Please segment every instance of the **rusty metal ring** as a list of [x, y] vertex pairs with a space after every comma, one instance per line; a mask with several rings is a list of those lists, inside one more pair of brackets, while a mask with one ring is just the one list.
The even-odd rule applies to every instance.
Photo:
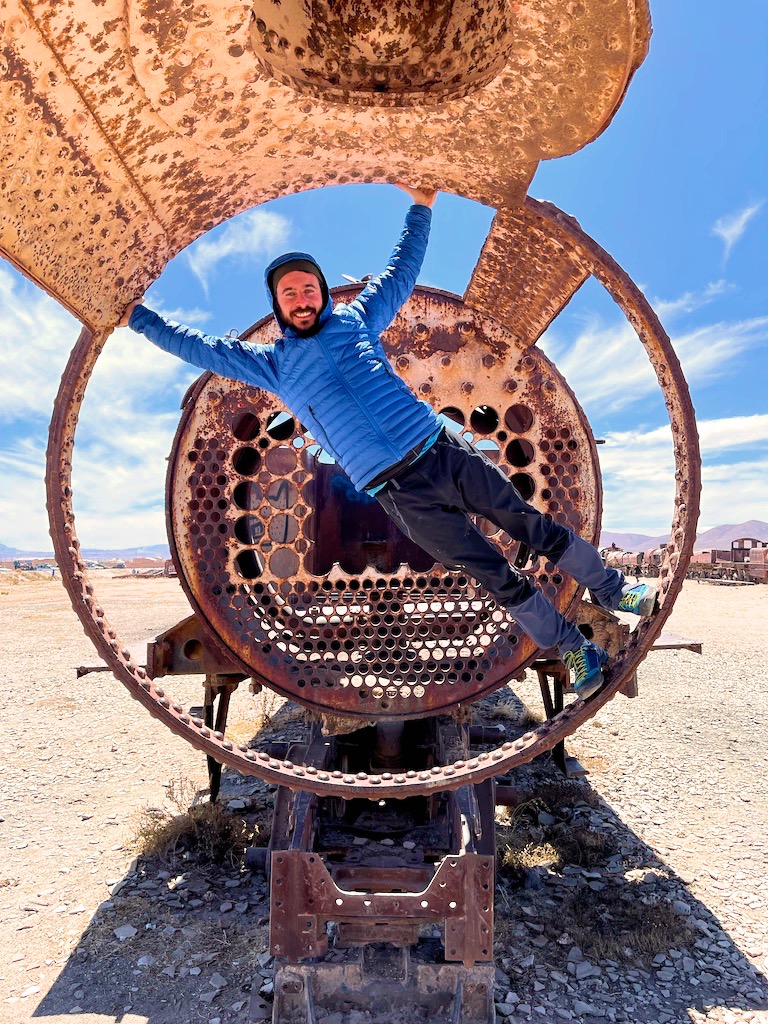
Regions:
[[641, 622], [612, 666], [606, 686], [590, 700], [569, 705], [560, 714], [519, 739], [461, 762], [417, 772], [348, 775], [339, 771], [327, 772], [281, 760], [233, 743], [192, 716], [149, 679], [120, 641], [94, 594], [76, 538], [71, 484], [72, 456], [77, 420], [88, 380], [107, 335], [83, 329], [64, 372], [50, 429], [47, 462], [48, 509], [54, 547], [65, 585], [86, 632], [108, 665], [130, 694], [174, 732], [226, 766], [276, 784], [323, 795], [402, 798], [430, 791], [451, 790], [506, 772], [552, 748], [590, 718], [621, 689], [644, 658], [669, 615], [683, 582], [694, 544], [700, 493], [700, 462], [693, 407], [677, 356], [651, 305], [618, 264], [571, 219], [551, 205], [526, 199], [525, 212], [562, 246], [574, 250], [591, 274], [600, 281], [625, 313], [647, 351], [665, 397], [671, 423], [676, 469], [676, 497], [670, 539], [660, 571], [661, 588], [659, 612]]

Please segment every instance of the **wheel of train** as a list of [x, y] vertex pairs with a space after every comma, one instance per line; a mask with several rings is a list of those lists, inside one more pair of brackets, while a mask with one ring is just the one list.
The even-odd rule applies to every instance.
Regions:
[[[372, 721], [435, 715], [472, 702], [519, 676], [538, 651], [502, 609], [460, 570], [436, 564], [395, 530], [375, 503], [357, 491], [302, 426], [270, 395], [206, 373], [187, 394], [169, 465], [167, 491], [169, 537], [185, 592], [214, 643], [225, 649], [244, 673], [317, 712]], [[450, 790], [508, 771], [558, 744], [625, 686], [662, 628], [682, 584], [695, 539], [700, 467], [693, 409], [675, 352], [650, 305], [622, 269], [572, 220], [554, 207], [528, 198], [520, 209], [500, 209], [464, 298], [419, 287], [384, 337], [396, 371], [455, 428], [471, 437], [498, 463], [535, 507], [596, 543], [599, 536], [603, 497], [595, 443], [587, 419], [563, 376], [534, 343], [589, 275], [599, 281], [623, 310], [648, 353], [669, 411], [676, 467], [676, 492], [670, 539], [659, 568], [660, 606], [653, 618], [641, 622], [614, 658], [606, 687], [588, 701], [576, 700], [555, 717], [520, 738], [468, 759], [422, 771], [343, 774], [292, 763], [234, 742], [187, 711], [131, 657], [94, 592], [76, 537], [71, 476], [71, 455], [80, 403], [104, 338], [83, 330], [64, 375], [51, 428], [48, 460], [49, 506], [57, 558], [76, 609], [103, 658], [136, 699], [173, 731], [225, 765], [291, 788], [338, 796], [404, 797], [430, 790]], [[565, 614], [573, 611], [582, 596], [577, 584], [547, 561], [537, 559], [531, 567], [539, 586]], [[524, 263], [530, 270], [515, 292], [492, 270]], [[277, 332], [272, 316], [245, 332], [249, 339], [268, 342]], [[503, 532], [491, 537], [512, 560], [517, 548]], [[345, 287], [334, 294], [348, 300], [353, 292]]]

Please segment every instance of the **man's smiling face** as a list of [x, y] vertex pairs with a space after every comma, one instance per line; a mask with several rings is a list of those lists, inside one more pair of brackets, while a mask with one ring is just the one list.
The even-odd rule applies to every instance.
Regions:
[[279, 280], [276, 291], [277, 304], [284, 322], [291, 325], [297, 332], [302, 333], [314, 328], [322, 309], [323, 300], [320, 282], [316, 276], [307, 272], [296, 270], [286, 274]]

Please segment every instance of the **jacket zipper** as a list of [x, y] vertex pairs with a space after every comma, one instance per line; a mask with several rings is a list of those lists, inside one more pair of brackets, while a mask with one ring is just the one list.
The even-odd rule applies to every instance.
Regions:
[[[365, 416], [372, 427], [376, 435], [381, 439], [382, 443], [388, 446], [394, 455], [397, 455], [397, 450], [387, 437], [383, 433], [380, 428], [377, 421], [369, 414], [368, 410], [360, 401], [357, 396], [351, 389], [346, 380], [340, 372], [330, 352], [329, 347], [325, 341], [318, 335], [317, 337], [322, 347], [327, 360], [346, 393], [358, 408]], [[313, 414], [312, 408], [308, 404], [308, 407]]]

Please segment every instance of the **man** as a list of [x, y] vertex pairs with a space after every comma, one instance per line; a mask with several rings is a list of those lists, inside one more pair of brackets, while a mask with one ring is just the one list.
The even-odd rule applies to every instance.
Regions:
[[649, 615], [655, 609], [656, 593], [650, 586], [630, 587], [618, 571], [605, 568], [596, 549], [525, 502], [504, 473], [471, 444], [445, 428], [433, 409], [418, 398], [392, 370], [379, 338], [414, 289], [425, 253], [436, 192], [397, 183], [412, 198], [402, 235], [383, 273], [371, 280], [352, 303], [333, 306], [326, 279], [312, 255], [294, 252], [284, 254], [266, 267], [265, 282], [282, 335], [274, 345], [259, 345], [232, 338], [215, 338], [162, 319], [137, 301], [130, 303], [120, 321], [191, 364], [275, 393], [345, 471], [356, 488], [374, 496], [404, 533], [446, 566], [462, 566], [493, 594], [541, 649], [556, 648], [573, 674], [576, 692], [586, 699], [603, 684], [602, 670], [609, 656], [562, 616], [528, 578], [515, 570], [468, 516], [480, 514], [570, 574], [604, 607]]

